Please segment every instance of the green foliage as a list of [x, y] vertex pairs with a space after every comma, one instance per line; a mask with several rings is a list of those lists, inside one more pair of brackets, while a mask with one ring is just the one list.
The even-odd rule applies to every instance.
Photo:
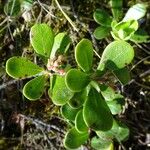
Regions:
[[123, 68], [130, 63], [133, 59], [134, 55], [134, 51], [132, 47], [129, 43], [119, 40], [121, 41], [115, 41], [109, 44], [105, 49], [102, 55], [102, 57], [99, 64], [98, 69], [99, 70], [103, 70], [107, 68], [107, 69], [114, 70], [122, 69]]
[[113, 14], [113, 18], [117, 21], [122, 17], [122, 10], [123, 0], [118, 0], [120, 1], [116, 0], [112, 0], [110, 1], [112, 13]]
[[139, 19], [140, 19], [145, 16], [146, 12], [146, 5], [141, 3], [142, 4], [137, 4], [133, 6], [130, 8], [129, 9], [125, 15], [125, 17], [120, 21], [121, 16], [122, 18], [122, 7], [123, 1], [121, 0], [111, 0], [110, 3], [113, 16], [113, 20], [112, 17], [105, 11], [100, 9], [96, 9], [94, 13], [93, 17], [96, 22], [102, 26], [96, 28], [94, 32], [94, 34], [95, 38], [99, 40], [107, 37], [111, 31], [111, 33], [112, 37], [116, 40], [130, 40], [136, 43], [140, 42], [139, 38], [145, 40], [146, 37], [144, 37], [134, 38], [134, 35], [136, 31], [137, 31], [139, 27], [138, 23]]
[[84, 105], [83, 110], [83, 114], [84, 120], [86, 124], [88, 127], [97, 131], [97, 130], [101, 130], [103, 131], [108, 130], [112, 127], [113, 119], [113, 118], [109, 109], [109, 108], [106, 103], [102, 96], [93, 88], [92, 88], [89, 93], [88, 97]]
[[44, 69], [40, 67], [33, 63], [27, 59], [22, 57], [16, 57], [16, 56], [11, 58], [7, 61], [6, 66], [6, 71], [8, 75], [12, 77], [17, 79], [20, 78], [24, 78], [26, 77], [35, 75], [41, 73], [43, 70]]
[[138, 24], [137, 20], [129, 20], [125, 21], [122, 21], [118, 23], [114, 26], [112, 27], [112, 31], [111, 33], [114, 39], [117, 40], [121, 39], [122, 40], [128, 40], [130, 39], [133, 34], [134, 36], [135, 30], [136, 32], [138, 28]]
[[78, 65], [84, 72], [88, 72], [92, 69], [93, 53], [93, 49], [91, 41], [90, 41], [87, 39], [82, 39], [77, 45], [75, 49], [75, 58]]
[[89, 137], [88, 132], [84, 132], [82, 133], [78, 132], [75, 128], [73, 128], [69, 130], [66, 135], [64, 140], [64, 144], [67, 149], [75, 149], [79, 147], [81, 147], [79, 146], [85, 143], [85, 142], [88, 138]]
[[91, 145], [93, 149], [94, 147], [94, 150], [114, 150], [114, 147], [112, 141], [108, 139], [106, 140], [96, 137], [93, 137], [91, 141]]
[[111, 25], [112, 19], [110, 15], [104, 10], [100, 9], [96, 9], [96, 11], [95, 11], [93, 16], [95, 21], [99, 24], [103, 26], [110, 27]]
[[63, 105], [67, 103], [73, 96], [74, 93], [68, 89], [65, 83], [65, 78], [61, 76], [57, 75], [53, 84], [54, 84], [52, 88], [53, 89], [49, 89], [49, 96], [50, 96], [52, 100], [55, 105]]
[[72, 69], [67, 72], [69, 73], [67, 73], [65, 78], [67, 87], [72, 91], [76, 92], [80, 92], [82, 90], [89, 84], [90, 80], [89, 76], [87, 74], [76, 69]]
[[73, 97], [69, 100], [68, 104], [73, 108], [78, 108], [82, 107], [88, 95], [88, 89], [86, 88], [80, 92], [76, 92]]
[[83, 132], [87, 132], [88, 130], [88, 128], [86, 124], [85, 123], [83, 116], [83, 112], [81, 109], [77, 114], [75, 120], [75, 127], [77, 131], [83, 133]]
[[120, 82], [121, 84], [125, 85], [131, 80], [130, 73], [126, 67], [118, 70], [114, 70], [113, 72]]
[[35, 24], [31, 29], [30, 33], [30, 37], [31, 43], [35, 51], [39, 54], [46, 57], [49, 57], [53, 46], [54, 40], [54, 34], [52, 30], [48, 25], [43, 23], [44, 24]]
[[108, 36], [110, 34], [111, 28], [110, 27], [106, 27], [100, 26], [96, 28], [93, 34], [94, 34], [95, 38], [99, 40], [104, 38]]
[[23, 92], [24, 96], [30, 100], [36, 100], [38, 99], [43, 95], [45, 83], [45, 76], [41, 76], [37, 77], [31, 80], [26, 84], [25, 85], [23, 89]]
[[66, 104], [62, 106], [61, 109], [61, 113], [63, 117], [71, 121], [74, 121], [76, 116], [80, 109], [75, 109], [71, 107], [67, 104]]
[[[70, 39], [66, 33], [58, 33], [55, 37], [51, 28], [46, 24], [35, 24], [31, 29], [30, 35], [32, 45], [37, 54], [48, 60], [46, 64], [47, 68], [43, 69], [25, 58], [21, 57], [13, 57], [6, 61], [6, 71], [12, 78], [36, 77], [25, 84], [23, 91], [23, 95], [30, 100], [36, 100], [41, 98], [45, 89], [45, 85], [50, 85], [48, 92], [50, 99], [55, 105], [60, 106], [60, 111], [62, 115], [72, 127], [65, 136], [64, 143], [65, 147], [69, 149], [75, 149], [79, 147], [88, 140], [90, 132], [96, 132], [99, 138], [92, 138], [92, 147], [96, 149], [102, 149], [113, 150], [113, 144], [112, 140], [115, 138], [119, 142], [127, 138], [129, 134], [129, 131], [127, 127], [121, 123], [113, 121], [113, 116], [121, 113], [124, 104], [124, 100], [122, 95], [118, 93], [111, 87], [101, 82], [107, 72], [112, 74], [110, 75], [115, 75], [122, 84], [127, 84], [130, 79], [129, 71], [125, 67], [130, 64], [134, 56], [134, 50], [130, 44], [122, 40], [114, 41], [107, 46], [104, 51], [97, 69], [93, 68], [93, 47], [91, 42], [87, 39], [82, 39], [75, 48], [75, 59], [77, 63], [77, 68], [72, 68], [70, 64], [66, 64], [65, 60], [63, 56], [67, 57], [67, 53], [70, 43]], [[101, 26], [99, 32], [101, 32], [99, 38], [106, 37], [107, 32], [110, 28], [112, 20], [108, 14], [102, 10], [96, 10], [95, 17]], [[113, 29], [127, 31], [129, 35], [134, 33], [136, 29], [131, 25], [136, 22], [123, 22], [119, 23], [113, 22]], [[46, 84], [49, 78], [51, 84]], [[129, 23], [131, 27], [129, 30]], [[117, 17], [117, 11], [116, 13], [116, 19]], [[105, 28], [107, 28], [105, 33]]]
[[56, 52], [60, 53], [58, 54], [62, 54], [66, 53], [69, 47], [71, 41], [69, 35], [68, 37], [67, 33], [63, 32], [64, 33], [59, 33], [55, 36], [54, 40], [54, 44], [51, 52], [50, 57], [52, 60], [55, 56]]
[[113, 122], [113, 126], [112, 126], [111, 130], [107, 131], [103, 132], [105, 131], [98, 131], [96, 132], [99, 137], [103, 139], [115, 139], [119, 142], [124, 141], [128, 138], [129, 134], [129, 130], [127, 126], [120, 122], [114, 120]]

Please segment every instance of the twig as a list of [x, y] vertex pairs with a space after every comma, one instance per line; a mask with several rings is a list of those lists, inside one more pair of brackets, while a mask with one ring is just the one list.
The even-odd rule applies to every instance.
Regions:
[[139, 62], [135, 64], [130, 70], [131, 71], [141, 63], [146, 60], [150, 58], [150, 56], [148, 56], [144, 58], [139, 61], [137, 61]]
[[80, 30], [78, 29], [77, 29], [75, 25], [65, 12], [63, 10], [57, 0], [55, 0], [55, 2], [58, 7], [64, 16], [71, 25], [72, 26], [74, 30], [78, 32]]
[[29, 121], [30, 121], [35, 124], [38, 128], [42, 128], [48, 130], [46, 131], [50, 131], [52, 129], [59, 132], [60, 133], [65, 134], [65, 131], [62, 129], [61, 129], [58, 127], [54, 125], [52, 125], [45, 123], [42, 121], [38, 119], [33, 118], [28, 116], [26, 116], [22, 114], [20, 114], [20, 116]]

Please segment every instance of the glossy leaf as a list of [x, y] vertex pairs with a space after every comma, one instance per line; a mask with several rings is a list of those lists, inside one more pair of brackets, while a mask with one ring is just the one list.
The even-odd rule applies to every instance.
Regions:
[[121, 84], [125, 85], [131, 80], [130, 73], [127, 68], [121, 68], [123, 69], [115, 70], [114, 69], [114, 73], [116, 77], [117, 77]]
[[35, 24], [31, 29], [30, 33], [30, 37], [31, 43], [35, 51], [39, 54], [46, 57], [49, 57], [51, 52], [54, 41], [54, 34], [51, 28], [51, 27], [44, 23], [42, 24]]
[[95, 21], [99, 24], [106, 27], [110, 27], [111, 25], [112, 19], [110, 15], [104, 10], [100, 9], [97, 9], [94, 13], [94, 15], [93, 16]]
[[141, 3], [142, 4], [137, 4], [132, 6], [127, 12], [123, 20], [126, 21], [127, 20], [131, 20], [132, 19], [137, 20], [145, 16], [146, 12], [146, 5]]
[[72, 91], [76, 92], [80, 92], [82, 90], [89, 84], [90, 80], [89, 76], [83, 72], [80, 71], [76, 69], [70, 69], [67, 73], [65, 79], [67, 87]]
[[87, 132], [81, 133], [80, 133], [74, 128], [73, 128], [69, 130], [66, 135], [64, 140], [64, 144], [67, 149], [74, 149], [78, 148], [83, 144], [84, 144], [86, 140], [87, 140], [89, 136]]
[[96, 28], [94, 32], [94, 34], [95, 38], [99, 40], [105, 38], [110, 34], [111, 28], [107, 27], [100, 26]]
[[26, 77], [35, 75], [41, 73], [43, 70], [44, 69], [40, 67], [33, 63], [27, 59], [22, 57], [14, 57], [10, 58], [8, 61], [7, 59], [6, 66], [6, 71], [8, 75], [12, 77], [17, 79], [18, 78], [24, 78]]
[[55, 56], [56, 52], [60, 54], [62, 54], [66, 53], [66, 52], [68, 49], [71, 41], [68, 35], [64, 32], [60, 33], [59, 33], [55, 36], [54, 40], [54, 44], [50, 55], [50, 59], [53, 59]]
[[88, 128], [86, 124], [85, 123], [84, 119], [83, 118], [83, 112], [81, 109], [77, 114], [75, 120], [75, 127], [77, 131], [82, 133], [83, 132], [88, 132]]
[[101, 95], [93, 88], [91, 88], [91, 89], [88, 96], [87, 101], [85, 103], [83, 107], [83, 114], [84, 120], [87, 126], [92, 129], [97, 131], [100, 130], [104, 131], [109, 130], [112, 126], [113, 120], [112, 115], [105, 101]]
[[21, 4], [20, 0], [10, 0], [5, 4], [4, 9], [4, 11], [6, 15], [11, 16], [17, 16], [20, 12], [21, 8]]
[[125, 21], [120, 22], [113, 27], [113, 31], [111, 33], [114, 39], [119, 40], [117, 39], [129, 40], [131, 37], [135, 32], [136, 30], [137, 32], [138, 26], [138, 22], [135, 20], [129, 20], [125, 22]]
[[45, 82], [46, 78], [45, 80], [45, 76], [40, 76], [38, 77], [37, 77], [31, 80], [27, 83], [25, 85], [23, 89], [23, 94], [27, 99], [32, 100], [36, 100], [40, 98], [43, 94], [44, 90]]
[[68, 104], [73, 108], [78, 108], [82, 107], [82, 106], [86, 99], [88, 94], [87, 95], [88, 92], [86, 88], [84, 90], [80, 92], [76, 92], [73, 97], [69, 100]]
[[88, 72], [92, 69], [93, 55], [93, 47], [91, 41], [87, 39], [82, 39], [77, 45], [75, 48], [75, 58], [78, 65], [84, 72]]
[[94, 137], [93, 139], [92, 137], [91, 143], [91, 147], [95, 149], [93, 150], [114, 150], [114, 147], [112, 141], [108, 139], [106, 140], [105, 140], [101, 138]]
[[99, 62], [98, 70], [102, 70], [102, 71], [106, 68], [113, 70], [116, 70], [124, 68], [126, 65], [130, 64], [133, 59], [134, 55], [134, 51], [132, 46], [128, 43], [124, 41], [120, 40], [121, 41], [115, 41], [109, 44], [105, 49], [102, 55], [100, 63]]
[[118, 21], [122, 16], [122, 12], [123, 14], [122, 10], [123, 0], [112, 0], [110, 1], [111, 3], [111, 8], [113, 16], [114, 19]]
[[104, 131], [98, 131], [96, 132], [99, 137], [105, 139], [114, 139], [114, 138], [119, 142], [127, 140], [127, 139], [129, 135], [129, 131], [128, 127], [124, 124], [120, 122], [114, 120], [113, 122], [113, 126], [112, 126], [111, 130], [103, 132]]
[[66, 104], [62, 106], [61, 109], [61, 113], [63, 117], [71, 121], [74, 121], [76, 116], [80, 109], [75, 109], [71, 107], [67, 104]]
[[68, 89], [65, 83], [65, 78], [62, 76], [58, 76], [60, 75], [56, 76], [56, 78], [53, 84], [53, 88], [49, 90], [49, 96], [50, 96], [52, 100], [55, 105], [63, 105], [65, 104], [73, 97], [74, 93]]

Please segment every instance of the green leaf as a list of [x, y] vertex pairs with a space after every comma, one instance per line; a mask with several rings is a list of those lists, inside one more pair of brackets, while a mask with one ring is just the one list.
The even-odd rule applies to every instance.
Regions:
[[121, 84], [125, 85], [131, 80], [130, 73], [127, 68], [121, 68], [123, 69], [115, 70], [113, 72], [120, 82]]
[[132, 46], [128, 43], [124, 41], [120, 40], [121, 41], [115, 41], [109, 44], [105, 49], [102, 55], [101, 60], [98, 67], [98, 70], [102, 70], [102, 71], [106, 68], [113, 70], [116, 70], [124, 68], [126, 65], [130, 64], [133, 59], [134, 55], [134, 50]]
[[45, 83], [45, 76], [41, 76], [37, 77], [33, 79], [27, 83], [26, 84], [23, 89], [23, 94], [27, 99], [32, 100], [36, 100], [38, 99], [43, 95]]
[[93, 47], [91, 41], [87, 39], [82, 39], [77, 45], [75, 48], [75, 58], [78, 65], [84, 72], [88, 72], [92, 69], [93, 55]]
[[33, 63], [27, 59], [22, 57], [14, 57], [10, 58], [8, 61], [7, 59], [6, 66], [6, 71], [8, 75], [12, 77], [17, 79], [18, 78], [22, 78], [35, 75], [41, 73], [43, 70], [44, 69], [40, 67]]
[[108, 139], [109, 140], [104, 140], [101, 138], [93, 137], [91, 141], [91, 147], [95, 149], [93, 150], [114, 150], [114, 147], [112, 141]]
[[114, 138], [119, 142], [127, 140], [127, 139], [129, 135], [129, 128], [124, 124], [120, 122], [114, 120], [113, 122], [113, 126], [112, 126], [111, 130], [103, 132], [104, 131], [97, 131], [96, 133], [99, 137], [107, 140], [108, 139], [114, 139]]
[[67, 73], [65, 79], [67, 87], [72, 91], [76, 92], [80, 92], [82, 90], [89, 84], [90, 80], [89, 76], [83, 72], [80, 71], [76, 69], [70, 69]]
[[142, 34], [136, 33], [132, 35], [130, 39], [132, 42], [139, 43], [146, 43], [150, 42], [150, 36], [146, 34]]
[[64, 33], [60, 33], [55, 36], [54, 40], [54, 44], [50, 55], [50, 59], [53, 59], [55, 57], [55, 53], [58, 52], [59, 54], [63, 54], [66, 53], [66, 52], [68, 49], [70, 45], [71, 40], [70, 39], [68, 35], [66, 34], [68, 33], [62, 32]]
[[114, 39], [119, 40], [117, 39], [129, 40], [131, 37], [135, 32], [135, 30], [136, 32], [138, 28], [138, 24], [137, 20], [128, 20], [126, 21], [122, 21], [117, 24], [113, 27], [113, 31], [111, 33]]
[[64, 144], [67, 149], [75, 149], [79, 147], [83, 144], [84, 144], [86, 140], [87, 140], [89, 136], [87, 132], [81, 133], [80, 133], [74, 128], [73, 128], [69, 130], [66, 135], [64, 140]]
[[112, 127], [113, 119], [112, 115], [109, 109], [109, 108], [106, 103], [102, 96], [93, 88], [91, 88], [91, 89], [86, 102], [85, 103], [83, 107], [83, 114], [84, 120], [86, 124], [88, 127], [97, 131], [100, 130], [104, 131], [108, 130]]
[[55, 105], [63, 105], [65, 104], [73, 97], [74, 93], [68, 89], [65, 83], [65, 78], [62, 76], [57, 75], [52, 84], [53, 84], [53, 88], [49, 90], [49, 96], [50, 96], [52, 100]]
[[39, 54], [46, 57], [49, 57], [51, 52], [54, 41], [54, 34], [51, 28], [52, 27], [50, 27], [46, 24], [42, 23], [44, 24], [35, 24], [31, 29], [30, 33], [30, 37], [31, 43], [35, 51]]
[[88, 92], [86, 87], [84, 90], [80, 92], [76, 92], [73, 97], [69, 100], [68, 104], [73, 108], [77, 108], [82, 107], [82, 106], [86, 99], [88, 94], [87, 95]]
[[101, 26], [100, 26], [96, 28], [94, 32], [94, 35], [96, 39], [100, 40], [107, 37], [110, 33], [111, 29], [112, 28]]
[[138, 20], [143, 17], [145, 16], [146, 12], [146, 5], [141, 3], [142, 4], [137, 4], [132, 6], [127, 12], [123, 20], [124, 21], [134, 19], [134, 20]]
[[98, 87], [100, 87], [100, 90], [102, 95], [106, 101], [111, 101], [116, 97], [116, 93], [115, 93], [114, 89], [109, 86], [102, 84]]
[[18, 15], [20, 12], [21, 8], [21, 4], [20, 0], [10, 0], [5, 4], [4, 9], [4, 11], [6, 15], [11, 16], [18, 16]]
[[101, 9], [96, 9], [96, 11], [94, 13], [93, 17], [96, 22], [101, 25], [106, 27], [110, 27], [111, 25], [112, 19], [110, 15], [105, 11]]
[[84, 119], [83, 118], [83, 112], [81, 109], [77, 114], [75, 120], [75, 127], [77, 131], [82, 133], [83, 132], [88, 132], [88, 128], [86, 124], [85, 123]]
[[79, 109], [75, 109], [71, 107], [67, 104], [66, 104], [62, 106], [61, 109], [61, 113], [63, 117], [71, 121], [74, 121], [76, 116], [76, 115], [80, 109], [79, 107]]
[[122, 109], [123, 109], [124, 101], [123, 97], [121, 97], [123, 96], [119, 97], [119, 94], [117, 98], [117, 95], [116, 98], [111, 101], [107, 101], [107, 104], [109, 108], [110, 109], [112, 114], [115, 115], [121, 113]]
[[122, 16], [123, 12], [122, 10], [123, 0], [113, 0], [109, 1], [111, 2], [111, 9], [112, 7], [111, 11], [112, 9], [113, 18], [118, 21]]

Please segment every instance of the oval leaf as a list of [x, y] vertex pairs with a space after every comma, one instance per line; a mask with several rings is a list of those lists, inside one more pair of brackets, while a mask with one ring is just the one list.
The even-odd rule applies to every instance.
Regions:
[[66, 84], [68, 88], [72, 91], [76, 92], [80, 92], [82, 90], [89, 84], [90, 80], [89, 76], [86, 74], [76, 69], [72, 69], [68, 71], [65, 78]]
[[84, 119], [83, 118], [83, 112], [81, 109], [77, 114], [75, 120], [75, 127], [77, 131], [82, 133], [83, 132], [88, 132], [88, 128], [86, 124], [85, 123]]
[[74, 121], [76, 116], [76, 115], [80, 109], [75, 109], [71, 107], [67, 104], [66, 104], [62, 106], [61, 109], [61, 113], [63, 117], [71, 121]]
[[55, 81], [52, 82], [56, 82], [51, 84], [53, 84], [53, 88], [49, 90], [49, 96], [50, 96], [52, 100], [55, 105], [60, 105], [58, 106], [66, 104], [69, 100], [73, 97], [74, 93], [68, 89], [65, 83], [65, 78], [62, 76], [56, 76]]
[[101, 9], [97, 9], [94, 13], [93, 17], [96, 22], [101, 25], [106, 27], [110, 27], [111, 25], [112, 19], [110, 15], [105, 11]]
[[51, 52], [54, 41], [54, 34], [51, 28], [52, 27], [50, 27], [46, 24], [42, 23], [44, 24], [35, 24], [31, 29], [30, 33], [30, 37], [31, 43], [35, 51], [39, 54], [46, 57], [49, 57]]
[[100, 26], [101, 27], [97, 27], [94, 32], [94, 34], [95, 38], [99, 40], [107, 37], [109, 34], [111, 30], [111, 28]]
[[102, 55], [102, 57], [98, 67], [98, 70], [104, 70], [106, 68], [113, 70], [116, 70], [124, 68], [126, 65], [130, 64], [133, 59], [134, 55], [134, 51], [132, 46], [128, 43], [124, 41], [120, 41], [122, 40], [118, 41], [115, 41], [109, 44], [105, 49]]
[[64, 144], [67, 149], [75, 149], [79, 147], [83, 144], [85, 143], [85, 142], [88, 138], [89, 137], [88, 132], [80, 133], [74, 128], [73, 128], [69, 130], [66, 135], [64, 140]]
[[32, 76], [37, 74], [43, 71], [43, 68], [40, 67], [33, 63], [27, 59], [22, 57], [14, 57], [10, 58], [8, 61], [7, 59], [6, 66], [6, 71], [8, 75], [12, 77], [17, 79], [18, 78], [23, 78], [28, 76]]
[[91, 41], [90, 41], [87, 39], [82, 39], [77, 45], [75, 48], [75, 58], [78, 65], [84, 72], [88, 72], [92, 69], [93, 55], [93, 47]]
[[66, 53], [66, 52], [68, 49], [71, 41], [69, 37], [66, 33], [60, 33], [56, 35], [54, 39], [54, 44], [50, 55], [50, 59], [53, 59], [55, 56], [56, 52], [60, 53], [58, 54], [62, 54]]
[[99, 130], [103, 130], [104, 131], [108, 130], [112, 127], [113, 119], [113, 118], [108, 106], [107, 105], [105, 101], [99, 93], [93, 88], [90, 91], [90, 92], [86, 102], [85, 103], [85, 104], [83, 108], [83, 114], [84, 120], [86, 124], [88, 127], [93, 129], [97, 131]]
[[38, 77], [37, 77], [33, 79], [26, 84], [23, 89], [23, 94], [27, 99], [32, 100], [36, 100], [38, 99], [43, 95], [45, 83], [45, 76], [40, 76]]

